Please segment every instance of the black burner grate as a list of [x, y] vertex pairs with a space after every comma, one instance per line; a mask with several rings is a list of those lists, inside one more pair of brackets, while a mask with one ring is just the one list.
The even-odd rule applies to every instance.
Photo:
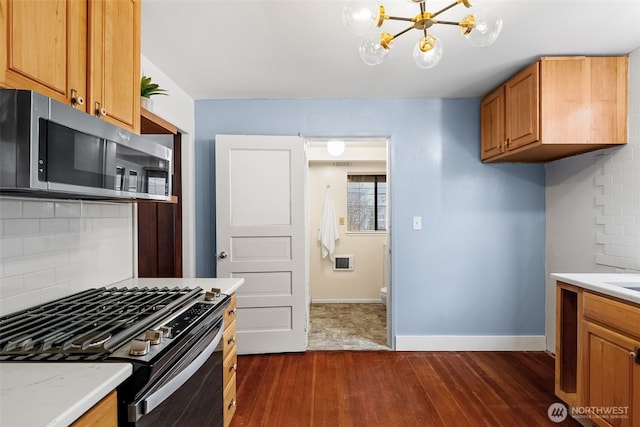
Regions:
[[0, 360], [16, 360], [24, 358], [41, 358], [59, 354], [66, 355], [107, 355], [120, 345], [136, 336], [154, 323], [194, 300], [203, 292], [199, 289], [175, 288], [104, 288], [92, 289], [0, 318]]

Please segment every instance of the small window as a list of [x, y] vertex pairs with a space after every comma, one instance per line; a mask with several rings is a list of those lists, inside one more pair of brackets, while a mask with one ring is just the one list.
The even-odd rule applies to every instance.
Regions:
[[386, 175], [376, 175], [348, 174], [347, 179], [347, 227], [348, 231], [386, 231], [386, 224], [387, 186], [386, 179]]

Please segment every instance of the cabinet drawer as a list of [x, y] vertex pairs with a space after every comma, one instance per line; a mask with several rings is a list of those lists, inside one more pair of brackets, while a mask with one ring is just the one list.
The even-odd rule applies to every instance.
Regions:
[[230, 353], [236, 349], [236, 325], [234, 321], [233, 323], [226, 327], [223, 333], [223, 338], [224, 342], [223, 345], [223, 357], [226, 358]]
[[640, 338], [640, 306], [626, 303], [614, 300], [585, 292], [583, 299], [583, 310], [584, 316], [621, 332]]
[[223, 418], [225, 427], [229, 426], [234, 415], [236, 410], [236, 378], [234, 374], [228, 387], [224, 390], [224, 414]]
[[223, 367], [223, 386], [225, 390], [230, 381], [235, 374], [237, 370], [237, 352], [235, 347], [230, 354], [225, 356]]
[[237, 311], [236, 298], [236, 294], [232, 294], [234, 295], [231, 295], [231, 299], [229, 304], [225, 311], [224, 318], [224, 323], [225, 327], [226, 327], [235, 321]]

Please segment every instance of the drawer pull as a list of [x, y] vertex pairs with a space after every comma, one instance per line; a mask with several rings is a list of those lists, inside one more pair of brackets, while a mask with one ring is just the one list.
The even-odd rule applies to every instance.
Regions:
[[233, 372], [231, 371], [237, 372], [237, 364], [235, 363], [233, 364], [229, 367], [229, 372]]
[[235, 343], [236, 342], [236, 338], [237, 337], [233, 336], [232, 337], [228, 339], [227, 344]]
[[228, 313], [230, 315], [235, 315], [237, 313], [237, 309], [235, 306], [234, 308], [229, 310]]
[[231, 401], [228, 406], [228, 409], [230, 409], [234, 407], [236, 407], [237, 403], [235, 399], [231, 400]]
[[636, 347], [634, 350], [629, 353], [631, 358], [635, 360], [633, 361], [637, 364], [640, 364], [640, 347]]

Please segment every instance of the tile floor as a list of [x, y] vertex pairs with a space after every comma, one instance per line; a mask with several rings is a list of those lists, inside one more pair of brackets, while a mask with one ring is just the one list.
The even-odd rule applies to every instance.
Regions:
[[357, 303], [349, 303], [323, 304], [311, 304], [310, 313], [310, 326], [308, 350], [389, 350], [386, 341], [386, 310], [384, 305], [380, 303], [365, 304]]

